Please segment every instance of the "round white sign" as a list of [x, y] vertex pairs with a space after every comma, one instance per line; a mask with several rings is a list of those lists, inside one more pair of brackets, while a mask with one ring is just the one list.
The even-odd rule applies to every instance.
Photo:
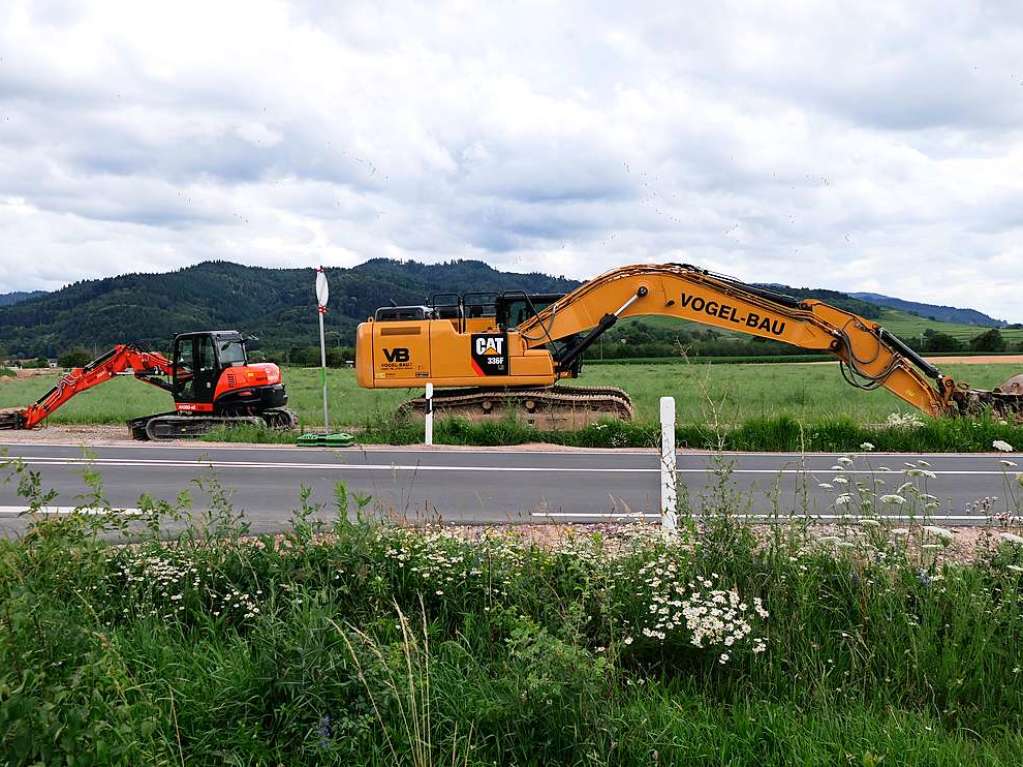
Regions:
[[316, 295], [319, 306], [323, 307], [327, 305], [329, 297], [329, 287], [327, 281], [325, 272], [322, 270], [317, 270], [316, 283]]

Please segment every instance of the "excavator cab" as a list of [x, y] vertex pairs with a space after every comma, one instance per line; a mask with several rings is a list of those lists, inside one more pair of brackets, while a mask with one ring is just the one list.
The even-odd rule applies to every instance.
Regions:
[[219, 378], [224, 369], [236, 366], [246, 366], [247, 354], [243, 337], [235, 331], [207, 331], [181, 334], [175, 336], [173, 354], [173, 392], [176, 403], [212, 403]]
[[277, 366], [266, 364], [248, 364], [246, 340], [238, 331], [208, 331], [179, 334], [174, 338], [172, 364], [172, 389], [177, 412], [202, 412], [223, 415], [245, 415], [286, 406], [287, 398]]

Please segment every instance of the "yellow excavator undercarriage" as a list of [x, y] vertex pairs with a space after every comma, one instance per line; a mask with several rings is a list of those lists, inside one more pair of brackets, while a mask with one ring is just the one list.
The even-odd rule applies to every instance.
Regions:
[[[367, 388], [420, 388], [430, 382], [437, 389], [432, 406], [439, 413], [476, 419], [500, 417], [511, 412], [540, 427], [578, 427], [602, 417], [632, 418], [630, 397], [621, 389], [554, 386], [559, 380], [578, 377], [584, 352], [619, 319], [651, 315], [666, 316], [790, 344], [806, 351], [834, 354], [848, 383], [862, 389], [884, 388], [928, 415], [967, 415], [987, 411], [1018, 414], [1023, 410], [1023, 394], [1012, 389], [984, 391], [956, 384], [897, 337], [874, 322], [817, 300], [801, 300], [685, 264], [641, 265], [616, 268], [561, 296], [512, 293], [437, 297], [423, 306], [385, 307], [358, 327], [356, 357], [358, 385]], [[427, 406], [422, 396], [407, 403], [408, 408], [421, 411]]]

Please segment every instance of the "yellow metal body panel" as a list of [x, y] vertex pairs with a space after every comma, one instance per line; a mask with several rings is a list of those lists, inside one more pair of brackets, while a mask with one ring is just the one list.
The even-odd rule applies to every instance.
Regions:
[[556, 381], [552, 357], [546, 349], [529, 349], [519, 334], [513, 331], [503, 335], [500, 354], [507, 357], [507, 375], [486, 375], [473, 362], [472, 342], [479, 334], [502, 335], [494, 326], [492, 318], [477, 318], [467, 321], [466, 332], [459, 333], [455, 322], [446, 319], [409, 322], [364, 322], [358, 326], [356, 351], [357, 381], [362, 388], [401, 388], [420, 387], [429, 382], [438, 387], [465, 387], [548, 386]]

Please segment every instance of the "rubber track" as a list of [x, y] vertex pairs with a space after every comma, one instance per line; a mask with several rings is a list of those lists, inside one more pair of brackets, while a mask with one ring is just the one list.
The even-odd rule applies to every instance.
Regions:
[[[279, 408], [265, 411], [258, 415], [231, 416], [183, 415], [175, 411], [138, 418], [128, 422], [133, 438], [139, 440], [156, 440], [200, 437], [220, 426], [247, 424], [282, 429], [294, 428], [299, 421], [291, 410]], [[173, 433], [167, 434], [157, 434], [154, 429], [158, 423], [183, 427]]]
[[[460, 389], [442, 390], [433, 396], [434, 411], [467, 408], [483, 413], [482, 404], [486, 401], [493, 402], [495, 410], [510, 404], [524, 411], [524, 401], [532, 400], [538, 403], [535, 413], [548, 412], [552, 410], [573, 410], [582, 408], [592, 412], [610, 415], [629, 421], [634, 416], [631, 400], [627, 393], [615, 387], [576, 387], [558, 386], [532, 389]], [[425, 412], [426, 397], [419, 397], [403, 403], [402, 408], [418, 412]]]

